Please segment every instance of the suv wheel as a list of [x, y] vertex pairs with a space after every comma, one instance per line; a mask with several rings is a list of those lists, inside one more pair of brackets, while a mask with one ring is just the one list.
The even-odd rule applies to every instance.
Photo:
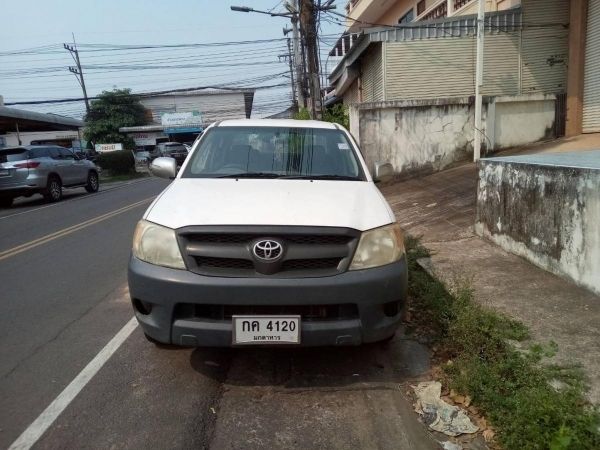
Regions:
[[7, 208], [11, 206], [13, 202], [13, 198], [11, 197], [0, 197], [0, 207]]
[[62, 197], [62, 185], [60, 180], [57, 176], [53, 176], [48, 179], [47, 186], [44, 192], [44, 197], [47, 201], [54, 202], [60, 201]]
[[91, 171], [88, 176], [87, 183], [85, 187], [86, 191], [90, 193], [93, 193], [98, 191], [99, 187], [99, 181], [97, 172]]

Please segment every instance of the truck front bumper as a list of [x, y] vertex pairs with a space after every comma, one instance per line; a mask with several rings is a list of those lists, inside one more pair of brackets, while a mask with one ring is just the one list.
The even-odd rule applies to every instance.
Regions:
[[363, 343], [375, 342], [392, 336], [400, 323], [407, 295], [407, 265], [404, 257], [398, 262], [376, 268], [345, 272], [336, 276], [305, 278], [238, 278], [203, 276], [188, 271], [171, 269], [150, 264], [131, 257], [128, 275], [130, 293], [136, 316], [146, 334], [159, 342], [188, 346], [215, 346], [220, 347], [232, 345], [232, 319], [225, 317], [219, 319], [204, 317], [193, 312], [207, 305], [226, 308], [243, 307], [264, 307], [273, 306], [290, 307], [340, 305], [346, 313], [339, 316], [320, 319], [302, 317], [301, 332], [303, 346], [355, 345]]

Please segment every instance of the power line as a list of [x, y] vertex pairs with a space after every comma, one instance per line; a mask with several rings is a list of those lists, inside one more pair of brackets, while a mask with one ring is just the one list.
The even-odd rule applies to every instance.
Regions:
[[[133, 94], [139, 97], [147, 97], [157, 95], [181, 92], [199, 90], [215, 89], [237, 91], [244, 91], [266, 89], [282, 86], [287, 86], [287, 83], [282, 83], [273, 85], [242, 88], [243, 87], [230, 87], [221, 85], [205, 86], [187, 88], [183, 88], [143, 93], [135, 93]], [[7, 102], [4, 104], [8, 106], [15, 105], [28, 105], [43, 104], [64, 103], [84, 101], [85, 97], [81, 98], [52, 99], [16, 102]], [[93, 97], [87, 97], [91, 100], [101, 98], [98, 96]]]

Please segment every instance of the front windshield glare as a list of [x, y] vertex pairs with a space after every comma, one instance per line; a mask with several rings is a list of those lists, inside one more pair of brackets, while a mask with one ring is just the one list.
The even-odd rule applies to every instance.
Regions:
[[239, 176], [249, 178], [257, 177], [282, 178], [319, 178], [364, 180], [358, 159], [345, 134], [339, 130], [327, 129], [271, 127], [224, 127], [214, 127], [204, 136], [182, 175], [183, 178], [205, 177], [210, 178]]

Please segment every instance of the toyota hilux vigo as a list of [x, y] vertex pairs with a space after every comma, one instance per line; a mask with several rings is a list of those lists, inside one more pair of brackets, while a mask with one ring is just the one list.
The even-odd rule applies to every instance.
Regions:
[[[407, 293], [407, 271], [403, 235], [391, 209], [378, 189], [352, 136], [341, 126], [324, 121], [266, 120], [231, 120], [215, 123], [197, 140], [178, 173], [175, 159], [162, 157], [152, 161], [151, 170], [155, 175], [173, 180], [149, 207], [135, 229], [128, 275], [130, 293], [135, 314], [150, 342], [188, 346], [299, 345], [354, 345], [384, 340], [393, 336], [400, 322]], [[390, 176], [390, 164], [375, 164], [375, 178]]]

